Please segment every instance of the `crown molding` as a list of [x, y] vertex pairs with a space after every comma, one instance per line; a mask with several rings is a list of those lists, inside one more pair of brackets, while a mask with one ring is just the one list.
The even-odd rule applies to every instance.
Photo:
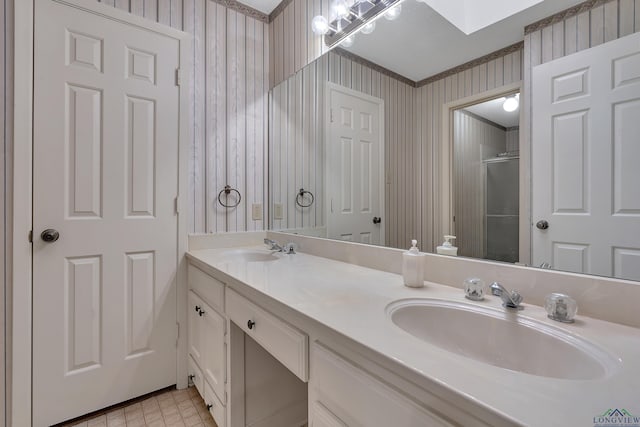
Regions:
[[282, 0], [274, 10], [269, 14], [268, 18], [268, 22], [270, 23], [274, 21], [276, 17], [282, 13], [287, 6], [293, 2], [293, 0]]
[[572, 7], [526, 26], [525, 29], [525, 35], [537, 31], [554, 24], [565, 20], [569, 18], [603, 5], [612, 1], [617, 1], [615, 0], [589, 0]]
[[518, 51], [524, 49], [524, 41], [519, 42], [496, 51], [481, 57], [460, 65], [437, 74], [419, 81], [416, 83], [416, 87], [420, 87], [459, 73], [470, 69], [474, 67]]
[[212, 0], [212, 1], [225, 7], [236, 11], [246, 16], [257, 20], [265, 23], [269, 23], [269, 16], [255, 9], [241, 3], [235, 0]]
[[350, 60], [359, 64], [365, 66], [399, 81], [408, 85], [412, 87], [416, 87], [416, 82], [408, 78], [386, 68], [370, 61], [360, 56], [345, 50], [345, 49], [338, 47], [335, 48], [330, 51], [333, 52], [340, 56]]

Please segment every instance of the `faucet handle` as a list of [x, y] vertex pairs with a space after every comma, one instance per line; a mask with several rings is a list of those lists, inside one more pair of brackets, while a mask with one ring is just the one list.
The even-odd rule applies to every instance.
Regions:
[[290, 242], [286, 244], [285, 244], [283, 248], [285, 253], [288, 254], [296, 254], [296, 249], [297, 251], [298, 246], [296, 243]]
[[545, 308], [550, 319], [565, 323], [574, 323], [574, 317], [577, 312], [577, 304], [575, 300], [569, 296], [561, 293], [553, 293], [546, 296], [545, 301]]

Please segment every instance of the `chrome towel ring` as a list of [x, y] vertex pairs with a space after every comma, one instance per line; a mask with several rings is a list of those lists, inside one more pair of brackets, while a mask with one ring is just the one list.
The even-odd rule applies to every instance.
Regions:
[[[301, 188], [297, 194], [296, 197], [296, 204], [301, 207], [304, 208], [309, 207], [313, 204], [315, 199], [313, 193], [302, 188]], [[307, 193], [310, 197], [310, 201], [306, 204], [304, 203], [305, 201], [305, 196]]]
[[[219, 192], [218, 196], [218, 200], [221, 205], [226, 208], [232, 208], [236, 207], [240, 204], [241, 200], [241, 196], [240, 192], [236, 189], [233, 188], [228, 185], [225, 185], [224, 189]], [[236, 204], [227, 204], [223, 202], [221, 198], [223, 193], [226, 195], [225, 200], [226, 201], [230, 193], [231, 193], [234, 192], [237, 194], [237, 199], [235, 203]]]

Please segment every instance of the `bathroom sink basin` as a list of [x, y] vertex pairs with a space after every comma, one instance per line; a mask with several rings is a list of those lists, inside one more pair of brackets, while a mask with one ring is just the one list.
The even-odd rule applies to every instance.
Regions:
[[223, 262], [266, 262], [279, 260], [280, 258], [276, 253], [269, 251], [264, 250], [264, 251], [256, 249], [236, 249], [234, 250], [226, 251], [220, 260]]
[[560, 328], [525, 317], [518, 313], [470, 304], [432, 299], [399, 300], [387, 306], [387, 313], [394, 324], [415, 337], [453, 353], [488, 364], [513, 371], [545, 377], [575, 380], [592, 380], [604, 378], [610, 375], [618, 368], [619, 362], [609, 353], [592, 343]]

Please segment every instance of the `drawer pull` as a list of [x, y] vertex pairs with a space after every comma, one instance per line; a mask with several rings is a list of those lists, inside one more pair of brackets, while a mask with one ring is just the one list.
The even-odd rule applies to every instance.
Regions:
[[247, 327], [250, 329], [253, 329], [254, 325], [255, 327], [255, 322], [251, 320], [250, 319], [247, 323]]
[[214, 406], [211, 404], [207, 404], [206, 407], [208, 411], [212, 409], [211, 408]]

